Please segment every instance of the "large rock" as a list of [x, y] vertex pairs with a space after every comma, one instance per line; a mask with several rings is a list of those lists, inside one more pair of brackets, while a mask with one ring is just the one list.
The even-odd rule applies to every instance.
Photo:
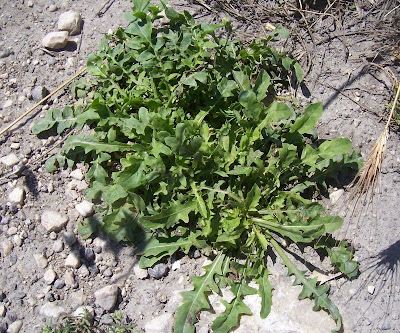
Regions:
[[82, 21], [80, 14], [74, 11], [70, 10], [61, 14], [59, 17], [58, 24], [58, 29], [62, 31], [67, 31], [70, 35], [74, 35], [79, 34], [81, 29]]
[[117, 301], [118, 293], [118, 287], [115, 285], [109, 285], [100, 289], [95, 292], [95, 296], [96, 304], [102, 308], [107, 311], [111, 311], [115, 306]]
[[174, 318], [172, 314], [170, 313], [166, 313], [153, 319], [145, 325], [145, 333], [172, 333], [173, 331], [174, 322]]
[[68, 32], [66, 31], [59, 31], [57, 32], [53, 32], [49, 33], [43, 38], [42, 43], [43, 46], [50, 49], [59, 50], [63, 49], [66, 45], [68, 41]]
[[45, 210], [42, 214], [41, 219], [41, 223], [45, 228], [48, 232], [57, 231], [61, 230], [65, 225], [68, 221], [68, 217], [55, 211], [49, 210]]
[[63, 307], [59, 306], [58, 306], [52, 302], [49, 302], [45, 304], [40, 308], [40, 314], [49, 317], [57, 318], [63, 314], [66, 314], [66, 310]]

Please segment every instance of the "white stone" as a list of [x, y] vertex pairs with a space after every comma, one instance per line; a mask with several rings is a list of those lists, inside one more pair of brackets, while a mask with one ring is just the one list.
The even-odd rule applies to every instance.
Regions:
[[117, 301], [118, 293], [118, 287], [115, 285], [109, 285], [100, 289], [95, 292], [95, 298], [96, 304], [102, 308], [107, 311], [111, 311], [115, 306]]
[[52, 32], [47, 34], [42, 40], [42, 45], [47, 48], [52, 49], [58, 50], [63, 49], [66, 45], [68, 41], [68, 32], [66, 31], [59, 31], [57, 32]]
[[65, 282], [67, 286], [71, 286], [74, 285], [75, 281], [75, 280], [73, 272], [67, 271], [66, 273], [65, 271], [64, 278], [64, 282]]
[[5, 256], [6, 256], [10, 254], [14, 246], [12, 242], [10, 240], [6, 239], [2, 242], [3, 254]]
[[82, 202], [76, 205], [75, 204], [75, 209], [78, 211], [81, 216], [85, 218], [93, 214], [94, 210], [94, 204], [86, 200], [83, 200]]
[[181, 268], [181, 264], [180, 260], [178, 260], [174, 262], [173, 263], [171, 267], [171, 268], [173, 271], [177, 270]]
[[18, 230], [17, 227], [13, 226], [11, 227], [7, 230], [7, 234], [10, 236], [12, 236], [16, 234], [17, 234]]
[[71, 177], [80, 181], [84, 178], [84, 176], [81, 170], [81, 168], [80, 170], [79, 168], [74, 170], [70, 173], [70, 177]]
[[18, 157], [13, 153], [10, 154], [5, 156], [0, 159], [0, 162], [9, 167], [11, 167], [17, 164], [19, 161]]
[[374, 294], [375, 290], [375, 286], [371, 285], [370, 284], [367, 288], [368, 293], [372, 295]]
[[23, 324], [22, 320], [17, 320], [10, 324], [6, 332], [9, 333], [18, 333], [21, 329], [23, 325]]
[[18, 247], [22, 246], [22, 242], [23, 242], [21, 237], [18, 235], [14, 235], [13, 237], [13, 241]]
[[344, 190], [342, 189], [338, 189], [340, 190], [335, 191], [330, 194], [329, 195], [330, 200], [332, 204], [335, 204], [340, 198], [344, 193]]
[[55, 211], [50, 210], [46, 210], [42, 213], [41, 218], [41, 223], [45, 228], [48, 232], [57, 231], [61, 230], [64, 225], [68, 222], [68, 217]]
[[51, 5], [50, 5], [48, 9], [50, 11], [48, 12], [53, 12], [57, 10], [59, 8], [55, 5], [53, 4]]
[[133, 268], [135, 275], [138, 279], [143, 279], [147, 278], [148, 274], [148, 273], [147, 269], [144, 269], [140, 268], [138, 263], [136, 263]]
[[54, 270], [51, 268], [49, 268], [44, 274], [43, 278], [45, 282], [49, 285], [53, 283], [56, 278], [56, 274]]
[[79, 306], [72, 314], [72, 316], [77, 317], [84, 317], [86, 313], [87, 315], [86, 319], [90, 320], [94, 318], [94, 308], [90, 306]]
[[46, 268], [48, 264], [48, 260], [41, 254], [39, 253], [37, 253], [33, 255], [34, 257], [34, 259], [38, 267], [42, 269]]
[[65, 266], [67, 267], [76, 268], [74, 269], [79, 268], [80, 264], [80, 260], [79, 253], [76, 251], [72, 251], [67, 257], [65, 261]]
[[4, 109], [12, 106], [13, 105], [13, 101], [11, 100], [6, 100], [3, 105], [3, 107]]
[[6, 312], [6, 309], [4, 304], [0, 304], [0, 317], [4, 317]]
[[79, 34], [81, 29], [82, 21], [80, 14], [74, 11], [70, 10], [61, 14], [59, 17], [58, 24], [58, 29], [62, 31], [66, 31], [71, 35]]
[[64, 247], [64, 245], [61, 239], [59, 239], [54, 241], [53, 245], [52, 249], [53, 247], [54, 252], [58, 253], [62, 251]]
[[44, 315], [44, 316], [56, 318], [60, 317], [62, 314], [66, 314], [66, 310], [62, 307], [57, 305], [53, 303], [55, 302], [49, 302], [45, 304], [40, 308], [40, 314]]
[[15, 150], [19, 149], [21, 144], [19, 142], [15, 142], [11, 144], [10, 147], [10, 148]]
[[144, 330], [145, 328], [145, 333], [172, 333], [173, 331], [174, 322], [174, 318], [172, 314], [170, 313], [166, 313], [153, 319], [145, 325]]
[[12, 203], [21, 204], [23, 203], [25, 195], [25, 191], [24, 188], [20, 187], [17, 187], [10, 192], [8, 196], [9, 199]]

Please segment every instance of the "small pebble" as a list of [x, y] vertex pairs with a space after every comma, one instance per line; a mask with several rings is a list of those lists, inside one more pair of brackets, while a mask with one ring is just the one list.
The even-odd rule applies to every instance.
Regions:
[[70, 247], [75, 244], [76, 240], [76, 237], [74, 233], [70, 232], [64, 232], [62, 235], [64, 241], [66, 245]]
[[58, 253], [63, 251], [64, 245], [61, 239], [57, 239], [59, 240], [55, 240], [54, 244], [53, 242], [53, 246], [52, 248], [54, 252]]
[[72, 251], [67, 257], [65, 261], [65, 266], [68, 267], [75, 268], [75, 269], [79, 267], [80, 265], [80, 261], [79, 252], [75, 251]]
[[168, 274], [168, 266], [164, 264], [158, 264], [153, 267], [154, 268], [149, 268], [148, 271], [149, 276], [150, 276], [156, 279], [160, 279]]
[[43, 278], [43, 280], [49, 285], [53, 283], [56, 278], [56, 274], [54, 270], [51, 268], [50, 268], [44, 273]]
[[372, 295], [373, 295], [375, 290], [375, 286], [371, 285], [370, 284], [367, 288], [368, 293]]
[[57, 289], [61, 289], [65, 286], [65, 282], [63, 280], [57, 279], [54, 283], [54, 287]]
[[34, 259], [38, 267], [42, 269], [46, 268], [48, 264], [48, 260], [42, 255], [44, 254], [37, 253], [35, 254], [34, 255]]
[[106, 277], [111, 277], [113, 274], [111, 269], [109, 268], [108, 268], [104, 270], [103, 275]]

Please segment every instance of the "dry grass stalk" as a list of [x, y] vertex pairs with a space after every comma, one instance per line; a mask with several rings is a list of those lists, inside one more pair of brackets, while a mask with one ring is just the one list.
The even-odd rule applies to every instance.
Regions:
[[355, 202], [353, 208], [353, 214], [362, 198], [364, 197], [366, 205], [372, 202], [375, 191], [378, 178], [380, 174], [390, 128], [390, 124], [399, 98], [400, 90], [400, 86], [399, 84], [391, 110], [384, 129], [378, 140], [373, 147], [360, 170], [349, 187], [352, 188], [350, 198], [350, 202]]

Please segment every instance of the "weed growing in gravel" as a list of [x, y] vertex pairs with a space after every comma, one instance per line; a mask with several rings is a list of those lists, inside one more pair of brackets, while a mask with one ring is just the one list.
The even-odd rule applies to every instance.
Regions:
[[88, 315], [86, 312], [83, 316], [79, 316], [75, 318], [69, 317], [64, 318], [60, 324], [56, 325], [51, 324], [47, 325], [43, 328], [42, 333], [92, 333], [96, 332], [113, 333], [140, 333], [141, 331], [136, 329], [132, 323], [128, 324], [123, 319], [122, 313], [120, 311], [116, 311], [113, 315], [113, 322], [104, 329], [100, 329], [93, 321], [88, 319]]
[[[78, 227], [85, 237], [100, 229], [114, 239], [133, 243], [141, 255], [140, 266], [145, 268], [178, 251], [188, 252], [194, 246], [213, 259], [203, 276], [193, 278], [194, 290], [183, 292], [183, 303], [176, 311], [175, 332], [193, 332], [200, 311], [210, 308], [207, 296], [211, 291], [219, 292], [221, 287], [229, 286], [234, 295], [232, 302], [221, 301], [226, 309], [212, 324], [213, 332], [227, 332], [239, 324], [240, 316], [252, 314], [243, 301], [244, 296], [258, 293], [262, 299], [261, 318], [267, 317], [270, 311], [272, 290], [266, 263], [271, 251], [280, 257], [294, 279], [294, 284], [304, 287], [298, 297], [314, 299], [314, 310], [327, 310], [341, 328], [341, 314], [329, 298], [329, 286], [309, 277], [293, 263], [284, 249], [292, 243], [314, 247], [323, 256], [329, 256], [333, 265], [348, 277], [354, 277], [359, 269], [346, 242], [335, 241], [329, 234], [342, 227], [341, 217], [326, 215], [322, 206], [315, 200], [327, 186], [327, 179], [335, 177], [339, 169], [357, 168], [360, 163], [358, 155], [350, 152], [352, 146], [350, 140], [342, 138], [318, 144], [315, 126], [322, 113], [322, 104], [314, 103], [299, 111], [293, 103], [278, 101], [277, 92], [288, 85], [288, 77], [302, 81], [302, 71], [297, 61], [269, 46], [270, 41], [287, 32], [279, 26], [267, 39], [258, 40], [246, 47], [232, 37], [232, 28], [229, 22], [218, 24], [197, 24], [187, 11], [182, 14], [163, 4], [156, 6], [142, 0], [135, 0], [132, 13], [127, 15], [131, 25], [117, 31], [102, 42], [98, 53], [88, 57], [87, 67], [91, 80], [82, 79], [73, 86], [73, 93], [81, 100], [74, 106], [50, 110], [45, 117], [36, 122], [33, 131], [38, 134], [55, 127], [59, 134], [72, 127], [87, 128], [83, 133], [68, 138], [60, 152], [46, 162], [49, 172], [84, 161], [90, 166], [87, 175], [90, 181], [87, 197], [98, 203], [95, 215]], [[258, 283], [258, 290], [249, 286], [250, 280]]]

